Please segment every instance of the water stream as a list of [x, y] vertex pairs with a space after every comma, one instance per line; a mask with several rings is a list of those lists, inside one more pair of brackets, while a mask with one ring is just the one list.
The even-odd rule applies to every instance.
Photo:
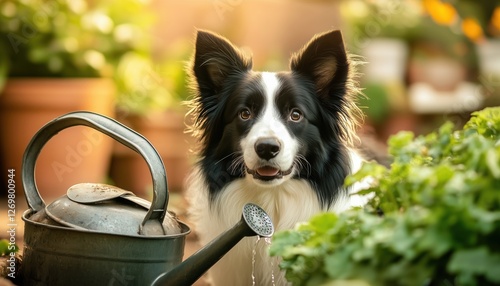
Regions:
[[[274, 267], [274, 258], [271, 257], [270, 259], [271, 261], [271, 276], [272, 286], [275, 286], [275, 282]], [[264, 239], [265, 243], [266, 241], [267, 246], [267, 250], [268, 252], [271, 245], [271, 238], [269, 237], [265, 238]]]
[[257, 241], [256, 239], [254, 246], [253, 244], [252, 257], [252, 286], [255, 286], [255, 257], [257, 254], [257, 244], [259, 244], [260, 238], [260, 236], [257, 236]]
[[[251, 274], [252, 280], [252, 285], [255, 286], [256, 284], [255, 270], [256, 260], [257, 248], [260, 241], [260, 237], [258, 235], [252, 251], [252, 276]], [[274, 258], [270, 258], [271, 266], [270, 264], [271, 270], [271, 278], [272, 286], [275, 286], [274, 262]], [[269, 248], [271, 244], [271, 238], [264, 238], [264, 240], [267, 246], [267, 248]]]

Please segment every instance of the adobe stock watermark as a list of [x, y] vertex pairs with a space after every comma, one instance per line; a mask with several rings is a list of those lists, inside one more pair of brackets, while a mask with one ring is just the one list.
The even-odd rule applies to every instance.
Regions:
[[40, 10], [38, 10], [33, 16], [31, 20], [25, 17], [21, 17], [19, 25], [21, 25], [21, 34], [11, 32], [6, 35], [12, 48], [16, 54], [18, 53], [21, 45], [26, 44], [31, 40], [37, 36], [39, 32], [38, 26], [43, 26], [49, 23], [49, 18], [55, 16], [60, 11], [58, 4], [54, 1], [45, 1]]
[[112, 269], [111, 274], [111, 278], [109, 281], [108, 286], [121, 285], [131, 285], [136, 283], [133, 283], [135, 278], [133, 275], [127, 274], [126, 268], [124, 267], [119, 271], [115, 270], [117, 269]]
[[8, 244], [7, 249], [8, 255], [6, 268], [7, 272], [7, 276], [12, 279], [15, 279], [17, 274], [17, 260], [15, 256], [16, 250], [16, 228], [17, 230], [16, 215], [16, 169], [7, 169], [7, 187], [8, 191], [7, 198], [7, 222]]
[[213, 6], [220, 20], [224, 19], [226, 13], [229, 12], [233, 11], [235, 8], [243, 3], [243, 0], [213, 0]]
[[91, 154], [97, 146], [101, 144], [104, 138], [104, 134], [92, 129], [86, 129], [81, 131], [85, 139], [81, 140], [74, 146], [67, 145], [64, 149], [65, 155], [63, 161], [55, 161], [51, 163], [51, 167], [56, 175], [59, 182], [63, 182], [63, 177], [68, 173], [72, 173], [75, 169], [81, 165], [85, 158]]
[[[159, 98], [164, 99], [169, 98], [168, 94], [170, 93], [165, 85], [165, 79], [162, 77], [160, 65], [154, 65], [140, 59], [136, 59], [129, 62], [120, 69], [119, 73], [122, 74], [124, 79], [129, 87], [127, 97], [130, 100], [124, 104], [125, 108], [122, 107], [121, 111], [125, 117], [130, 113], [131, 113], [133, 109], [138, 107], [144, 109], [149, 107], [149, 105], [154, 105], [159, 103], [154, 101]], [[145, 112], [149, 110], [141, 110]], [[165, 103], [163, 101], [160, 105]]]

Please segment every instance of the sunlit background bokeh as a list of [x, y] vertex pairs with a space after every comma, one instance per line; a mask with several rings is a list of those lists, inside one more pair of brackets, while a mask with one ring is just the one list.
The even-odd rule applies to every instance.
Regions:
[[412, 0], [402, 1], [388, 0], [274, 1], [216, 0], [211, 1], [95, 0], [63, 0], [51, 1], [29, 0], [7, 1], [0, 3], [1, 40], [0, 45], [0, 86], [4, 83], [7, 76], [114, 77], [119, 88], [117, 108], [137, 113], [169, 108], [186, 98], [185, 79], [182, 68], [192, 51], [192, 41], [196, 28], [213, 30], [227, 37], [236, 44], [253, 53], [255, 69], [278, 70], [287, 68], [289, 55], [300, 48], [313, 34], [332, 29], [342, 29], [348, 49], [366, 63], [362, 68], [361, 84], [365, 89], [366, 98], [361, 102], [368, 116], [367, 121], [383, 139], [401, 127], [419, 132], [426, 130], [432, 115], [451, 115], [474, 110], [486, 105], [497, 104], [498, 81], [494, 76], [500, 73], [498, 38], [500, 34], [500, 10], [498, 1], [447, 0]]
[[[9, 169], [16, 174], [16, 219], [19, 223], [16, 243], [22, 248], [23, 229], [20, 215], [27, 208], [22, 187], [22, 156], [29, 141], [38, 129], [56, 117], [75, 110], [90, 110], [112, 117], [134, 129], [150, 140], [160, 154], [166, 167], [170, 194], [169, 208], [183, 218], [186, 208], [182, 192], [184, 181], [195, 159], [189, 151], [193, 140], [185, 132], [185, 125], [190, 120], [183, 102], [190, 97], [185, 69], [192, 54], [196, 29], [210, 30], [225, 36], [236, 45], [253, 55], [254, 69], [276, 71], [287, 69], [290, 55], [298, 50], [316, 34], [333, 29], [341, 29], [347, 49], [358, 64], [359, 74], [358, 80], [364, 95], [359, 97], [359, 104], [366, 116], [359, 132], [362, 144], [370, 158], [387, 164], [386, 143], [389, 137], [399, 131], [406, 130], [419, 134], [430, 132], [448, 120], [459, 126], [468, 120], [471, 112], [490, 106], [500, 105], [500, 0], [183, 0], [0, 0], [0, 166], [4, 177]], [[71, 185], [83, 182], [107, 182], [149, 199], [152, 195], [151, 175], [142, 157], [101, 134], [75, 129], [73, 133], [63, 131], [47, 144], [37, 161], [37, 187], [47, 203], [64, 194]], [[7, 217], [6, 184], [2, 184], [0, 213], [2, 220]], [[188, 254], [197, 248], [191, 243], [187, 243]], [[7, 237], [2, 222], [0, 239]]]
[[[10, 143], [2, 143], [3, 166], [20, 168], [21, 151], [14, 152], [11, 145], [25, 146], [35, 131], [52, 117], [46, 115], [44, 122], [36, 123], [24, 115], [15, 118], [13, 113], [20, 108], [20, 95], [11, 96], [17, 79], [108, 79], [112, 86], [111, 112], [105, 113], [132, 127], [149, 138], [158, 149], [166, 148], [176, 159], [189, 151], [190, 138], [183, 133], [186, 109], [182, 102], [190, 97], [185, 69], [193, 50], [195, 29], [211, 30], [226, 37], [236, 45], [253, 55], [254, 69], [276, 71], [287, 69], [290, 55], [298, 50], [316, 34], [333, 29], [341, 29], [347, 49], [359, 64], [359, 83], [365, 96], [360, 96], [359, 103], [366, 116], [360, 131], [365, 143], [371, 146], [375, 158], [385, 153], [385, 143], [390, 135], [404, 129], [420, 134], [431, 131], [448, 119], [459, 125], [467, 120], [471, 112], [500, 103], [500, 2], [496, 0], [318, 0], [314, 1], [296, 0], [189, 0], [183, 1], [149, 0], [2, 0], [0, 4], [0, 107], [3, 124], [2, 142], [11, 137]], [[165, 123], [171, 127], [174, 121], [181, 123], [172, 131], [174, 139], [158, 138], [142, 128], [146, 122]], [[113, 167], [124, 163], [117, 159], [124, 151], [114, 147], [105, 176], [113, 182], [121, 182], [123, 171], [113, 171]], [[177, 170], [182, 178], [193, 161], [168, 163], [164, 158], [172, 179]], [[39, 94], [30, 103], [29, 116], [39, 109], [34, 102], [48, 104], [49, 97]], [[23, 129], [15, 124], [37, 127], [22, 139], [12, 133]], [[49, 90], [48, 94], [67, 94], [66, 98], [73, 97], [74, 90], [85, 89], [79, 87], [57, 93]], [[101, 107], [108, 104], [96, 96], [90, 102]], [[174, 188], [182, 189], [182, 180], [171, 179]], [[17, 86], [25, 87], [34, 85], [17, 81]], [[144, 182], [141, 186], [131, 185], [132, 190], [143, 188]], [[129, 123], [138, 117], [141, 123]]]

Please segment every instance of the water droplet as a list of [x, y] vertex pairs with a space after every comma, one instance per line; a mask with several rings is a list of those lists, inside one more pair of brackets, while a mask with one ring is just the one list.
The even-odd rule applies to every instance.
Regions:
[[254, 286], [256, 285], [255, 278], [255, 268], [256, 256], [256, 252], [257, 246], [260, 240], [260, 236], [257, 236], [256, 243], [255, 241], [254, 247], [252, 251], [252, 275], [251, 273], [252, 279], [252, 285]]
[[[275, 283], [274, 265], [274, 258], [272, 257], [270, 257], [271, 265], [271, 281], [273, 286], [277, 285]], [[265, 237], [264, 240], [268, 247], [268, 252], [271, 245], [272, 240], [271, 237]]]

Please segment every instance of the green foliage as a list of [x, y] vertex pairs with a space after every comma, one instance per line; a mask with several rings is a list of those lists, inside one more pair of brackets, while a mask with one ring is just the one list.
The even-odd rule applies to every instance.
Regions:
[[476, 112], [462, 130], [454, 130], [453, 124], [447, 123], [434, 133], [417, 137], [408, 132], [402, 132], [389, 139], [389, 151], [394, 159], [390, 169], [373, 162], [366, 163], [359, 172], [346, 179], [346, 186], [370, 176], [374, 182], [368, 192], [374, 192], [375, 196], [364, 209], [356, 209], [337, 215], [330, 213], [321, 214], [291, 230], [276, 234], [270, 251], [272, 255], [282, 256], [283, 260], [280, 266], [286, 271], [286, 277], [295, 285], [317, 285], [349, 281], [356, 285], [500, 285], [500, 106]]
[[[421, 10], [419, 2], [411, 1], [399, 1], [381, 0], [377, 1], [355, 0], [344, 0], [340, 2], [340, 12], [344, 19], [348, 24], [348, 28], [352, 29], [351, 34], [354, 36], [353, 41], [359, 41], [367, 38], [382, 37], [408, 39], [416, 32], [417, 28], [421, 21]], [[359, 46], [360, 42], [355, 42], [354, 48]]]
[[385, 121], [388, 116], [390, 112], [390, 108], [391, 104], [389, 99], [391, 95], [387, 87], [381, 84], [375, 83], [367, 83], [363, 85], [364, 89], [363, 92], [365, 96], [359, 98], [358, 105], [363, 108], [363, 112], [365, 113], [372, 123], [379, 124]]
[[8, 55], [10, 62], [9, 76], [48, 77], [94, 77], [105, 76], [112, 77], [116, 66], [124, 55], [131, 52], [142, 54], [149, 54], [150, 42], [147, 29], [152, 25], [151, 14], [146, 12], [144, 1], [136, 0], [110, 0], [89, 2], [82, 0], [57, 0], [53, 1], [35, 0], [7, 0], [0, 3], [0, 53]]
[[[117, 106], [127, 112], [141, 114], [154, 110], [161, 110], [177, 105], [184, 95], [175, 90], [180, 82], [185, 85], [184, 78], [180, 79], [178, 74], [185, 72], [183, 66], [171, 61], [160, 63], [153, 58], [151, 45], [153, 40], [151, 32], [154, 22], [154, 14], [148, 5], [151, 0], [103, 0], [97, 1], [75, 0], [8, 0], [0, 2], [0, 92], [7, 77], [106, 77], [114, 79], [118, 87]], [[177, 78], [179, 83], [171, 84], [169, 78]], [[173, 64], [177, 69], [174, 75], [169, 70]]]
[[1, 239], [0, 242], [0, 256], [6, 256], [13, 252], [16, 253], [19, 249], [17, 245], [13, 244], [13, 245], [9, 243], [10, 242], [6, 239]]
[[153, 62], [151, 58], [133, 53], [125, 55], [118, 66], [117, 73], [117, 84], [120, 91], [124, 91], [119, 94], [117, 100], [119, 108], [123, 112], [130, 112], [136, 114], [145, 114], [152, 111], [160, 111], [169, 108], [178, 107], [180, 103], [188, 97], [189, 93], [187, 86], [187, 75], [185, 67], [187, 61], [191, 54], [191, 43], [180, 41], [170, 45], [163, 56], [165, 60]]

